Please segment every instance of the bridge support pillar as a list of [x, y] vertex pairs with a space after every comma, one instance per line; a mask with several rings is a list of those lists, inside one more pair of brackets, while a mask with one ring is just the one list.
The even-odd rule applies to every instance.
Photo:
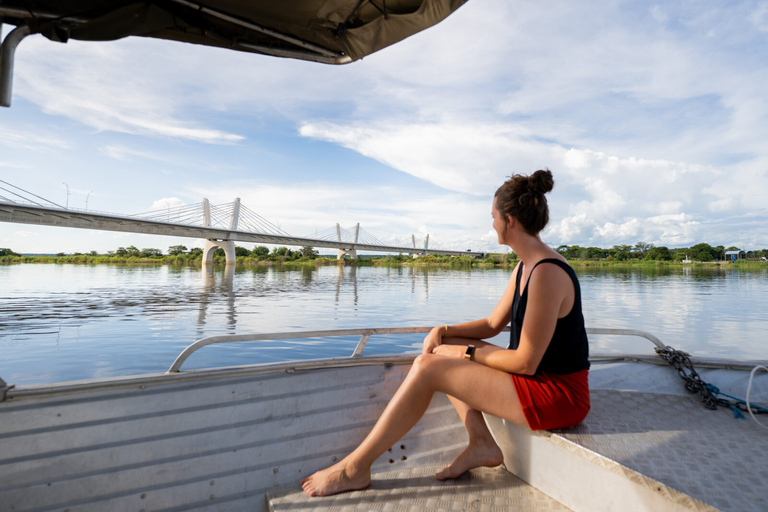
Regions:
[[236, 262], [235, 245], [234, 241], [228, 240], [213, 240], [209, 239], [205, 241], [203, 253], [203, 260], [202, 262], [203, 266], [213, 264], [213, 255], [216, 249], [220, 247], [225, 251], [227, 265], [234, 265]]
[[341, 249], [339, 249], [337, 255], [337, 260], [339, 260], [343, 259], [344, 255], [350, 255], [351, 259], [356, 260], [357, 258], [357, 254], [356, 250], [352, 249], [347, 250]]

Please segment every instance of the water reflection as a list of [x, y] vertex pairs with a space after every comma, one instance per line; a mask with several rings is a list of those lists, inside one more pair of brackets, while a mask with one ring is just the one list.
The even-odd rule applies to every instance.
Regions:
[[203, 333], [203, 329], [206, 323], [206, 318], [211, 301], [216, 299], [216, 295], [225, 297], [225, 315], [228, 331], [234, 331], [235, 329], [237, 315], [235, 306], [236, 296], [234, 289], [235, 265], [226, 265], [223, 271], [216, 272], [212, 266], [205, 265], [201, 270], [202, 286], [198, 307], [197, 327], [198, 326], [197, 334], [200, 338]]
[[353, 306], [357, 306], [358, 302], [357, 270], [357, 266], [349, 266], [342, 264], [338, 264], [337, 268], [335, 284], [335, 303], [338, 307], [342, 290], [350, 283], [352, 287]]

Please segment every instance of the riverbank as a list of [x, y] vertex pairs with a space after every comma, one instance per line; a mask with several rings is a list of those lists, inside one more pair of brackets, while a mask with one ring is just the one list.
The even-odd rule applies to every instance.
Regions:
[[[375, 267], [425, 267], [430, 266], [452, 268], [505, 268], [514, 267], [518, 261], [513, 253], [502, 255], [491, 255], [480, 259], [467, 256], [440, 256], [430, 255], [414, 258], [409, 255], [362, 257], [356, 260], [348, 259], [338, 260], [334, 257], [322, 256], [293, 258], [270, 255], [266, 257], [243, 256], [237, 259], [236, 265], [250, 266], [312, 267], [321, 266], [347, 265]], [[146, 257], [107, 255], [76, 254], [72, 255], [17, 255], [0, 257], [0, 263], [7, 264], [22, 263], [45, 264], [85, 264], [89, 265], [104, 264], [135, 265], [202, 265], [202, 258], [189, 254]], [[673, 261], [643, 260], [592, 260], [570, 259], [569, 264], [574, 267], [604, 267], [619, 268], [674, 267], [678, 268], [697, 267], [768, 268], [768, 262], [743, 260], [731, 261], [718, 261], [685, 263]], [[212, 263], [217, 266], [226, 264], [225, 258], [217, 255]]]

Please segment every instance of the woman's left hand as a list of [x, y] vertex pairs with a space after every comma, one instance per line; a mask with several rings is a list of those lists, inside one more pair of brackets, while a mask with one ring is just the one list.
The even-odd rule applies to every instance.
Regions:
[[467, 345], [457, 345], [443, 344], [434, 348], [432, 351], [433, 354], [450, 357], [459, 358], [463, 358], [465, 354], [467, 349]]

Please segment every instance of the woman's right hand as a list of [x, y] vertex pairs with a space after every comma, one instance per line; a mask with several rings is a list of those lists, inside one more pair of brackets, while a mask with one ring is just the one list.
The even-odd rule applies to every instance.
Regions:
[[442, 334], [444, 327], [440, 326], [433, 328], [424, 339], [423, 344], [423, 354], [433, 354], [433, 349], [442, 344]]

